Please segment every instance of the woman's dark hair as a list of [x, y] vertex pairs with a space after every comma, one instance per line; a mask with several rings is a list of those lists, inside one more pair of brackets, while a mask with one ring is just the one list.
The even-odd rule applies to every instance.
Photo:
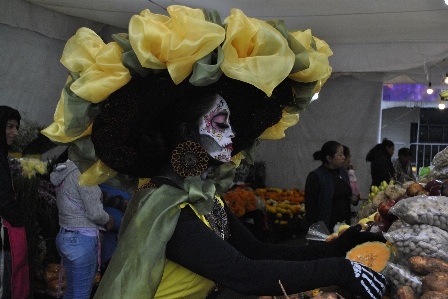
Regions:
[[339, 146], [341, 146], [341, 144], [335, 141], [326, 141], [328, 142], [324, 143], [320, 151], [316, 151], [313, 155], [314, 160], [320, 160], [324, 164], [329, 163], [326, 159], [327, 156], [334, 157], [337, 151]]
[[386, 138], [384, 138], [381, 144], [384, 149], [387, 147], [393, 147], [394, 145], [394, 143], [390, 140]]
[[66, 162], [68, 159], [68, 152], [70, 147], [67, 147], [59, 156], [53, 159], [47, 163], [47, 173], [48, 175], [51, 174], [51, 173], [58, 164]]
[[374, 146], [368, 153], [366, 157], [366, 161], [371, 162], [373, 161], [376, 156], [386, 153], [389, 155], [386, 148], [389, 147], [393, 147], [394, 145], [394, 143], [390, 140], [386, 138], [384, 138], [382, 142]]
[[343, 148], [343, 153], [345, 157], [351, 156], [350, 155], [350, 150], [347, 146], [343, 145], [342, 144]]

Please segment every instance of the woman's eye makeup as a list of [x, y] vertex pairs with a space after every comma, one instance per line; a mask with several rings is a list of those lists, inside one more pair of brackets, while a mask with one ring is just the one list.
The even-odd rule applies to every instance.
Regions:
[[224, 129], [229, 128], [229, 126], [227, 122], [227, 114], [225, 113], [221, 113], [212, 118], [212, 125], [217, 129]]
[[218, 128], [225, 129], [230, 127], [226, 124], [224, 123], [222, 123], [214, 122], [214, 123]]

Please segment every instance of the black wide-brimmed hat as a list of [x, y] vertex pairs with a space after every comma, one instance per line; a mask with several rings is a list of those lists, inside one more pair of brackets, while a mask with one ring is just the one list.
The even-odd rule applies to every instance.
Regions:
[[[263, 134], [266, 139], [281, 139], [284, 130], [298, 121], [297, 113], [309, 104], [314, 93], [318, 92], [331, 73], [327, 57], [333, 54], [325, 42], [312, 36], [311, 31], [288, 31], [281, 20], [265, 21], [247, 17], [242, 11], [236, 9], [222, 22], [217, 13], [175, 5], [167, 8], [170, 17], [162, 17], [147, 10], [131, 18], [128, 33], [114, 35], [114, 42], [106, 44], [91, 29], [81, 28], [67, 43], [60, 61], [71, 71], [55, 113], [54, 123], [41, 132], [54, 141], [60, 143], [77, 143], [80, 152], [88, 150], [88, 156], [98, 160], [86, 173], [88, 184], [96, 184], [109, 177], [115, 171], [131, 175], [148, 177], [156, 165], [150, 160], [166, 148], [147, 148], [148, 140], [160, 139], [166, 130], [163, 119], [177, 111], [182, 111], [182, 105], [188, 105], [188, 100], [202, 93], [219, 94], [226, 100], [231, 111], [230, 122], [237, 136], [233, 140], [233, 156], [245, 149]], [[292, 121], [285, 121], [286, 114], [297, 115]], [[282, 133], [265, 135], [273, 128]], [[79, 143], [90, 143], [90, 135], [93, 145]]]

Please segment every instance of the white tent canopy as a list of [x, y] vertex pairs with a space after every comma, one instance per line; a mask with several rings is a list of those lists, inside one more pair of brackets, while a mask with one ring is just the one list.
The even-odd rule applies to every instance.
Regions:
[[267, 181], [269, 185], [283, 188], [304, 187], [306, 175], [319, 164], [312, 160], [312, 155], [326, 140], [335, 140], [350, 146], [362, 193], [366, 193], [370, 183], [369, 166], [364, 159], [366, 152], [378, 141], [381, 124], [381, 98], [383, 81], [391, 80], [427, 84], [430, 76], [433, 87], [446, 89], [442, 82], [448, 70], [448, 14], [448, 7], [443, 0], [369, 0], [227, 0], [181, 0], [177, 1], [115, 0], [1, 0], [0, 5], [0, 49], [2, 56], [0, 67], [0, 103], [16, 107], [26, 117], [36, 121], [45, 126], [51, 123], [55, 107], [67, 76], [65, 68], [58, 62], [66, 41], [82, 26], [91, 28], [108, 42], [111, 33], [125, 32], [131, 16], [147, 8], [156, 13], [165, 14], [168, 5], [184, 5], [218, 11], [222, 19], [228, 16], [232, 8], [239, 8], [248, 16], [266, 20], [283, 18], [288, 29], [300, 30], [311, 29], [314, 36], [326, 40], [335, 54], [330, 58], [333, 74], [320, 93], [319, 99], [301, 114], [299, 124], [286, 132], [288, 137], [278, 142], [264, 142], [259, 147], [259, 159], [265, 161], [267, 166]]
[[[166, 14], [165, 8], [170, 5], [181, 5], [202, 8], [208, 11], [216, 10], [223, 18], [227, 16], [232, 8], [239, 8], [249, 16], [265, 20], [276, 19], [284, 19], [288, 28], [302, 30], [311, 28], [314, 35], [324, 40], [330, 44], [335, 54], [331, 61], [334, 72], [407, 72], [414, 80], [427, 83], [425, 69], [439, 63], [448, 57], [448, 7], [443, 0], [421, 0], [417, 1], [401, 0], [377, 0], [373, 1], [345, 0], [276, 0], [240, 0], [236, 1], [208, 0], [190, 0], [174, 1], [158, 0], [154, 1], [140, 0], [104, 0], [100, 1], [82, 0], [30, 0], [28, 1], [61, 13], [90, 20], [120, 28], [127, 28], [130, 17], [147, 8], [155, 13]], [[441, 68], [434, 69], [433, 79], [440, 78], [448, 71], [448, 62]], [[434, 85], [439, 84], [442, 80], [438, 80]]]

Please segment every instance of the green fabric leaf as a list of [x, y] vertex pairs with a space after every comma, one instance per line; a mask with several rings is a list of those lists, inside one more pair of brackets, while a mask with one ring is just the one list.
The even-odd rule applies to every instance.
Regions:
[[219, 13], [215, 10], [211, 10], [209, 14], [210, 18], [210, 21], [223, 27], [223, 26]]
[[236, 165], [232, 162], [228, 162], [230, 163], [225, 163], [214, 169], [208, 173], [207, 178], [213, 180], [215, 183], [216, 189], [216, 193], [221, 196], [230, 189], [234, 179], [236, 170]]
[[269, 20], [265, 22], [267, 23], [273, 27], [282, 34], [282, 36], [288, 41], [288, 45], [290, 41], [289, 38], [289, 33], [285, 25], [284, 20], [280, 19], [272, 19], [274, 20]]
[[310, 67], [310, 61], [308, 53], [305, 47], [298, 41], [293, 37], [291, 36], [289, 40], [289, 45], [292, 51], [294, 52], [295, 56], [295, 60], [294, 65], [290, 73], [294, 73], [299, 72]]
[[305, 47], [290, 34], [287, 29], [285, 25], [284, 20], [274, 19], [265, 22], [269, 24], [282, 34], [283, 37], [287, 40], [289, 48], [292, 50], [295, 55], [295, 60], [294, 64], [290, 73], [295, 73], [303, 70], [308, 68], [310, 64], [309, 57], [308, 53]]
[[75, 163], [78, 167], [81, 173], [85, 172], [88, 169], [95, 163], [98, 159], [95, 154], [94, 146], [91, 140], [91, 136], [86, 136], [76, 140], [72, 142], [68, 152], [69, 159]]
[[122, 54], [123, 64], [126, 68], [128, 68], [132, 76], [136, 74], [140, 75], [140, 76], [144, 77], [150, 73], [152, 69], [142, 67], [136, 55], [134, 50], [133, 50], [129, 40], [129, 35], [126, 33], [119, 33], [117, 34], [113, 34], [112, 37], [117, 44], [123, 49], [124, 53]]
[[64, 130], [65, 135], [69, 137], [75, 137], [83, 133], [93, 121], [95, 117], [99, 114], [100, 110], [100, 104], [94, 104], [81, 98], [71, 91], [70, 86], [75, 81], [71, 81], [66, 83], [64, 87], [63, 91], [65, 95], [64, 106], [64, 121], [65, 125]]
[[[189, 203], [201, 214], [209, 213], [213, 207], [215, 191], [215, 187], [212, 180], [202, 180], [198, 177], [189, 177], [184, 180], [184, 190], [167, 185], [163, 185], [156, 189], [145, 189], [136, 193], [128, 204], [127, 211], [122, 221], [118, 245], [106, 272], [102, 279], [94, 299], [125, 298], [153, 298], [161, 281], [165, 263], [165, 248], [176, 227], [180, 212], [180, 204]], [[131, 277], [139, 277], [138, 281], [130, 278]], [[143, 264], [141, 258], [145, 258], [145, 262]]]
[[257, 139], [252, 143], [252, 144], [243, 151], [245, 155], [245, 162], [252, 165], [255, 163], [256, 155], [256, 148], [261, 142], [261, 140]]
[[314, 88], [317, 83], [317, 81], [307, 83], [299, 82], [291, 80], [291, 85], [295, 92], [294, 96], [294, 100], [289, 106], [285, 107], [285, 111], [289, 113], [296, 113], [303, 110], [311, 103], [311, 99], [314, 94], [313, 93]]
[[316, 43], [314, 39], [314, 37], [312, 37], [311, 40], [311, 44], [310, 45], [313, 49], [317, 51], [317, 47]]
[[126, 68], [128, 68], [132, 76], [136, 74], [140, 75], [140, 76], [144, 77], [149, 74], [152, 70], [148, 68], [142, 67], [133, 49], [129, 51], [122, 54], [123, 64]]
[[129, 35], [126, 33], [120, 33], [116, 34], [112, 34], [112, 37], [114, 40], [120, 47], [124, 52], [128, 52], [132, 50], [132, 47], [129, 40]]
[[[220, 67], [224, 60], [224, 54], [221, 46], [218, 46], [216, 52], [214, 51], [210, 53], [204, 57], [200, 59], [193, 64], [193, 69], [192, 74], [189, 81], [192, 85], [199, 86], [205, 86], [217, 82], [223, 73]], [[211, 63], [216, 60], [216, 65]]]
[[70, 75], [73, 81], [73, 82], [80, 78], [81, 77], [80, 73], [76, 72], [69, 71], [69, 75]]

